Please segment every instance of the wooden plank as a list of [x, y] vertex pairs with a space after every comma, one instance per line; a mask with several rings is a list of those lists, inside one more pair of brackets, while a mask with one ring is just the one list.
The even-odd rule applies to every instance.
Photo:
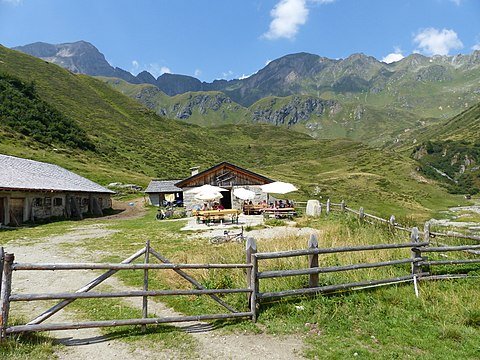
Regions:
[[288, 290], [277, 292], [268, 292], [256, 294], [259, 299], [274, 298], [279, 298], [289, 296], [297, 295], [314, 294], [323, 292], [327, 293], [336, 291], [341, 290], [345, 290], [360, 287], [378, 285], [385, 285], [408, 281], [413, 281], [413, 275], [409, 275], [405, 276], [386, 279], [357, 282], [343, 284], [333, 285], [324, 286], [316, 288], [308, 288], [292, 290]]
[[471, 250], [480, 249], [480, 245], [463, 245], [461, 246], [448, 246], [432, 247], [428, 247], [422, 248], [422, 252], [443, 252], [458, 251]]
[[256, 254], [252, 254], [251, 260], [252, 264], [251, 281], [251, 288], [252, 292], [251, 293], [250, 308], [252, 316], [252, 322], [256, 323], [257, 319], [257, 312], [259, 304], [257, 300], [258, 298], [257, 296], [259, 292], [259, 279], [257, 275], [258, 275], [258, 258], [254, 255]]
[[[312, 269], [318, 270], [319, 265], [318, 258], [318, 254], [310, 254], [312, 255], [308, 255], [308, 267]], [[319, 283], [319, 279], [318, 272], [316, 272], [309, 275], [309, 287], [313, 288], [314, 287], [318, 287]], [[315, 234], [311, 234], [308, 243], [308, 248], [311, 249], [317, 249], [318, 247], [318, 240], [316, 235]]]
[[465, 264], [471, 264], [480, 263], [480, 259], [467, 259], [463, 260], [439, 260], [421, 261], [420, 260], [419, 265], [446, 265]]
[[0, 296], [0, 340], [2, 341], [6, 338], [8, 323], [10, 304], [11, 287], [12, 279], [12, 264], [14, 260], [14, 254], [6, 253], [4, 256], [4, 260], [2, 272], [2, 282]]
[[[205, 290], [204, 286], [192, 277], [183, 271], [177, 268], [173, 267], [172, 270], [194, 285], [198, 289]], [[207, 295], [228, 310], [233, 313], [237, 313], [238, 312], [214, 294]], [[171, 264], [169, 260], [153, 249], [150, 250], [151, 254], [159, 260], [164, 263]], [[247, 264], [237, 264], [242, 266], [240, 267], [251, 267]]]
[[281, 252], [272, 252], [258, 253], [253, 256], [259, 259], [271, 259], [291, 257], [299, 256], [303, 256], [313, 254], [325, 254], [347, 252], [361, 251], [380, 250], [388, 249], [409, 248], [422, 246], [428, 246], [429, 242], [414, 243], [408, 242], [410, 243], [396, 244], [381, 244], [358, 246], [351, 246], [331, 248], [308, 249], [298, 250], [285, 251]]
[[[142, 301], [142, 318], [148, 318], [148, 296], [143, 296]], [[148, 240], [146, 241], [144, 259], [144, 264], [148, 264], [149, 262], [150, 246], [150, 241]], [[148, 282], [149, 284], [148, 278], [149, 280], [148, 273], [148, 269], [144, 269], [143, 291], [148, 291]], [[142, 332], [146, 332], [146, 324], [142, 325]]]
[[51, 331], [73, 329], [80, 329], [91, 328], [108, 327], [150, 324], [159, 324], [181, 322], [201, 321], [238, 318], [245, 317], [250, 317], [253, 315], [249, 312], [236, 312], [238, 313], [218, 314], [212, 314], [193, 316], [174, 317], [156, 318], [150, 318], [146, 319], [142, 318], [138, 319], [111, 320], [68, 323], [59, 323], [32, 325], [21, 325], [9, 327], [7, 330], [7, 334], [24, 332], [43, 331]]
[[219, 268], [223, 269], [232, 268], [247, 268], [250, 266], [246, 264], [150, 264], [133, 264], [123, 263], [119, 264], [103, 263], [105, 264], [97, 263], [58, 263], [54, 264], [50, 263], [39, 264], [19, 263], [12, 266], [13, 270], [23, 270], [21, 271], [30, 270], [103, 270], [107, 269], [114, 270], [133, 270], [156, 269], [170, 269], [174, 270], [179, 269], [210, 269]]
[[[63, 308], [75, 300], [76, 299], [68, 299], [60, 302], [49, 309], [28, 323], [27, 325], [32, 325], [39, 324], [50, 317]], [[76, 291], [78, 293], [88, 292], [89, 291], [107, 279], [119, 270], [109, 270], [103, 274], [98, 277], [94, 279], [89, 283]], [[132, 255], [128, 258], [122, 261], [122, 264], [127, 264], [133, 261], [142, 255], [143, 255], [146, 249], [144, 248]]]
[[113, 292], [95, 292], [73, 293], [65, 292], [67, 293], [54, 293], [32, 294], [13, 294], [9, 297], [11, 302], [26, 301], [52, 300], [65, 299], [79, 299], [102, 298], [136, 297], [157, 296], [188, 295], [199, 295], [222, 294], [250, 293], [252, 289], [246, 288], [237, 288], [235, 289], [215, 289], [193, 290], [153, 290]]
[[335, 266], [318, 268], [298, 269], [292, 270], [277, 270], [260, 272], [256, 275], [260, 279], [273, 278], [293, 276], [314, 274], [335, 272], [355, 270], [382, 267], [403, 264], [412, 263], [418, 260], [408, 259], [394, 260], [390, 261], [371, 263], [366, 263], [346, 265]]
[[468, 235], [461, 234], [455, 233], [448, 233], [430, 232], [431, 236], [449, 237], [456, 238], [466, 239], [480, 241], [480, 236]]

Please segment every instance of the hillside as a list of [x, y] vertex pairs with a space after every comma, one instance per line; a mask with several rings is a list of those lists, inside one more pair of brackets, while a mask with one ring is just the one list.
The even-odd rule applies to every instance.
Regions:
[[[480, 50], [467, 55], [425, 57], [419, 54], [413, 54], [395, 63], [387, 64], [363, 54], [354, 54], [344, 59], [330, 59], [313, 54], [304, 53], [290, 54], [274, 60], [254, 74], [245, 79], [219, 80], [207, 83], [189, 76], [173, 74], [163, 74], [156, 79], [146, 71], [135, 76], [120, 69], [111, 67], [100, 52], [92, 44], [81, 42], [55, 45], [40, 43], [31, 44], [18, 49], [65, 67], [74, 72], [121, 78], [133, 84], [143, 83], [156, 86], [159, 90], [135, 85], [125, 91], [127, 85], [114, 80], [108, 80], [110, 84], [163, 116], [205, 126], [229, 123], [259, 122], [273, 124], [306, 133], [317, 138], [335, 138], [342, 136], [378, 146], [385, 146], [399, 141], [405, 133], [421, 129], [454, 116], [480, 101]], [[323, 107], [329, 112], [323, 112], [311, 103], [334, 103]]]
[[[417, 133], [412, 134], [404, 146], [405, 150], [411, 152], [411, 156], [419, 162], [422, 172], [430, 178], [440, 181], [451, 193], [468, 194], [476, 194], [480, 192], [480, 136], [480, 104], [477, 104], [449, 120], [443, 123]], [[415, 142], [415, 146], [411, 149], [413, 142]]]
[[61, 143], [48, 144], [36, 141], [33, 137], [6, 126], [3, 115], [0, 130], [0, 152], [58, 164], [103, 184], [114, 182], [134, 182], [145, 186], [152, 177], [168, 179], [187, 177], [191, 166], [199, 166], [203, 169], [222, 161], [228, 161], [279, 180], [291, 181], [300, 187], [300, 191], [291, 195], [296, 199], [306, 199], [319, 196], [346, 199], [351, 205], [360, 204], [384, 214], [415, 215], [425, 216], [430, 212], [458, 202], [458, 197], [449, 196], [433, 182], [427, 181], [415, 172], [415, 162], [397, 153], [371, 149], [366, 145], [346, 139], [320, 141], [303, 134], [268, 125], [226, 125], [208, 129], [161, 117], [97, 79], [84, 75], [76, 75], [57, 66], [0, 46], [0, 72], [27, 84], [31, 83], [35, 91], [35, 96], [84, 131], [93, 148], [85, 149]]

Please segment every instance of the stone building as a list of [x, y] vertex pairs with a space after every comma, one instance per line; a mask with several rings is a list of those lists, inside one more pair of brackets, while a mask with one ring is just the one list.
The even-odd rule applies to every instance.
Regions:
[[223, 197], [217, 201], [227, 209], [232, 208], [242, 209], [243, 200], [238, 198], [233, 195], [233, 189], [241, 187], [255, 192], [255, 197], [252, 201], [256, 203], [266, 200], [266, 194], [262, 192], [260, 186], [272, 182], [269, 178], [246, 169], [237, 166], [227, 162], [223, 162], [203, 171], [198, 172], [198, 168], [193, 168], [192, 175], [184, 180], [170, 180], [166, 181], [156, 180], [152, 180], [146, 191], [149, 196], [151, 205], [157, 205], [159, 200], [166, 194], [175, 193], [177, 197], [182, 199], [187, 212], [195, 206], [201, 206], [203, 202], [194, 198], [195, 193], [188, 191], [194, 188], [207, 184], [221, 187], [225, 189], [222, 193]]
[[27, 221], [45, 220], [51, 218], [82, 218], [85, 213], [97, 215], [102, 215], [104, 210], [112, 207], [111, 196], [114, 192], [76, 174], [56, 165], [5, 155], [0, 154], [0, 225], [20, 226]]

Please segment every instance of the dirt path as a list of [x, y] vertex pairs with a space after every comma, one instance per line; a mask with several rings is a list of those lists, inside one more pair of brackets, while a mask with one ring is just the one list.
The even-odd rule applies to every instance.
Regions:
[[[248, 359], [252, 358], [283, 359], [301, 359], [302, 341], [301, 337], [279, 337], [262, 334], [257, 335], [241, 334], [226, 335], [214, 330], [202, 323], [179, 324], [196, 339], [198, 344], [193, 357], [205, 359]], [[117, 339], [105, 338], [98, 329], [83, 329], [58, 331], [50, 333], [63, 345], [56, 355], [61, 359], [75, 359], [82, 360], [99, 359], [115, 359], [128, 358], [133, 360], [150, 358], [161, 359], [180, 359], [184, 357], [173, 349], [159, 349], [157, 344], [140, 348]], [[48, 237], [33, 241], [29, 241], [28, 245], [24, 245], [25, 239], [9, 243], [5, 251], [15, 254], [16, 262], [92, 262], [92, 259], [99, 258], [95, 254], [86, 252], [80, 245], [83, 240], [107, 237], [115, 232], [104, 225], [85, 223], [74, 228], [65, 235]], [[28, 293], [74, 291], [89, 282], [95, 275], [87, 271], [58, 272], [54, 282], [45, 279], [46, 272], [23, 272], [14, 273], [13, 292]], [[22, 312], [30, 320], [33, 314], [40, 314], [45, 308], [40, 309], [32, 303], [12, 303], [12, 315], [15, 311]], [[176, 313], [162, 304], [151, 301], [149, 305], [149, 311], [159, 317], [176, 315]], [[67, 308], [47, 321], [55, 322], [72, 321], [76, 314]], [[106, 283], [118, 291], [131, 290], [118, 280], [111, 278]], [[141, 307], [141, 299], [127, 299], [129, 306]], [[138, 212], [131, 210], [129, 216], [138, 216]], [[68, 248], [61, 246], [68, 243]], [[125, 218], [126, 213], [120, 219]]]

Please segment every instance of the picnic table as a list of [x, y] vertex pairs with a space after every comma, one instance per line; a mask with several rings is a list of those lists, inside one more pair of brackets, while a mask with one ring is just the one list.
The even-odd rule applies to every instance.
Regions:
[[248, 215], [253, 214], [261, 214], [264, 209], [266, 209], [266, 205], [260, 205], [248, 204], [244, 204], [243, 206], [243, 210], [244, 214]]
[[293, 207], [289, 207], [287, 208], [264, 208], [263, 211], [264, 218], [268, 218], [272, 217], [277, 218], [292, 218], [297, 215], [296, 211]]
[[231, 221], [232, 225], [234, 223], [238, 224], [238, 218], [240, 211], [236, 209], [218, 209], [216, 210], [195, 210], [191, 213], [196, 217], [197, 223], [205, 223], [210, 224], [216, 221], [225, 221], [226, 218]]

